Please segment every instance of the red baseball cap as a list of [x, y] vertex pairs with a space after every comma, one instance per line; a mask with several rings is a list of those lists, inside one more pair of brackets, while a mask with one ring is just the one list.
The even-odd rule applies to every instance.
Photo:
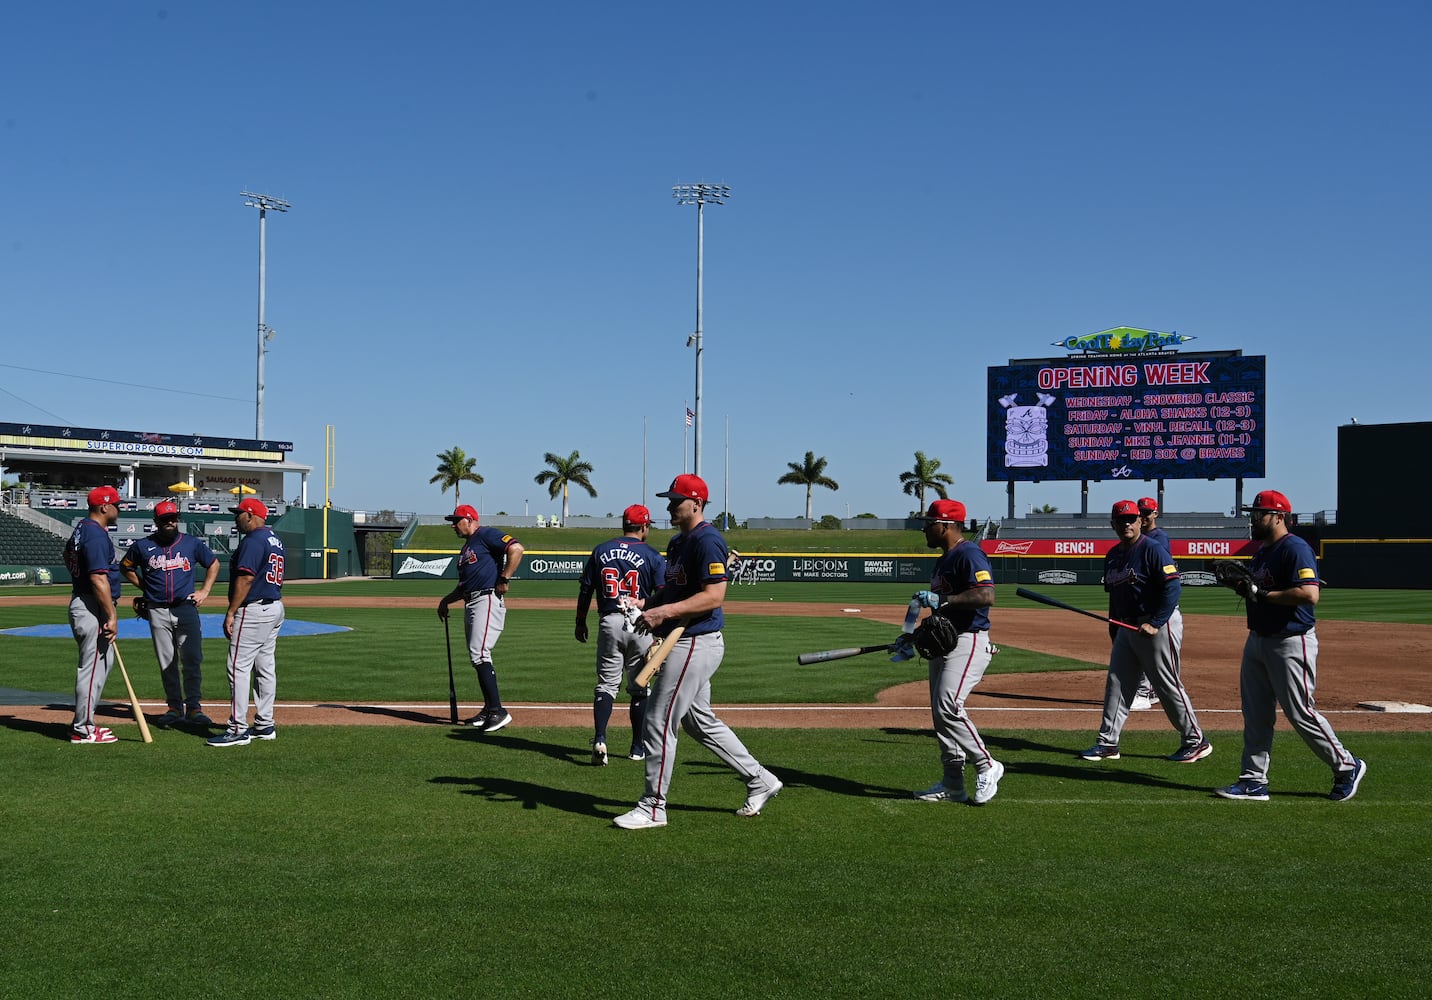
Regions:
[[247, 512], [261, 520], [266, 520], [270, 514], [266, 505], [256, 498], [252, 497], [246, 497], [236, 506], [228, 508], [231, 513]]
[[450, 522], [456, 522], [463, 519], [470, 519], [476, 523], [480, 523], [478, 513], [471, 505], [459, 505], [454, 510], [453, 514], [446, 516], [444, 519]]
[[163, 518], [178, 518], [180, 513], [177, 503], [171, 500], [160, 501], [155, 507], [153, 516], [157, 520]]
[[1245, 511], [1261, 510], [1288, 513], [1292, 513], [1291, 504], [1287, 497], [1280, 492], [1272, 490], [1265, 490], [1256, 494], [1252, 504], [1241, 509]]
[[120, 498], [118, 492], [112, 487], [104, 486], [92, 489], [88, 494], [88, 507], [95, 508], [108, 504], [118, 505]]
[[1139, 513], [1138, 505], [1132, 500], [1120, 500], [1113, 504], [1111, 512], [1112, 516], [1130, 515], [1137, 516]]
[[1146, 498], [1140, 498], [1137, 502], [1138, 509], [1140, 513], [1156, 513], [1160, 510], [1156, 498], [1144, 497]]
[[652, 518], [649, 510], [645, 505], [635, 504], [624, 509], [622, 516], [624, 523], [634, 526], [648, 525], [652, 523]]
[[941, 499], [933, 502], [930, 506], [928, 512], [924, 515], [924, 519], [930, 521], [955, 521], [964, 522], [966, 518], [966, 509], [964, 504], [955, 500]]
[[667, 491], [658, 493], [657, 497], [668, 498], [680, 498], [698, 500], [704, 503], [709, 501], [709, 489], [705, 481], [699, 476], [692, 474], [683, 474], [676, 477]]

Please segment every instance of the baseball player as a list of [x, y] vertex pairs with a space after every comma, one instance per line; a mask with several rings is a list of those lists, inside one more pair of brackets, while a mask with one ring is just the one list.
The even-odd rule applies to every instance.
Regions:
[[[932, 718], [942, 766], [942, 780], [913, 796], [920, 801], [986, 804], [995, 797], [1006, 768], [992, 757], [965, 708], [965, 701], [982, 678], [991, 660], [989, 608], [995, 603], [995, 589], [991, 565], [979, 545], [964, 538], [965, 505], [957, 500], [942, 499], [934, 501], [924, 515], [924, 530], [927, 547], [941, 550], [932, 574], [930, 589], [914, 595], [922, 608], [943, 609], [959, 630], [958, 642], [948, 654], [928, 661]], [[965, 764], [974, 763], [977, 783], [972, 797], [965, 791]], [[898, 643], [903, 649], [911, 640], [903, 634]]]
[[667, 545], [665, 585], [650, 599], [639, 620], [642, 626], [660, 638], [684, 622], [686, 631], [675, 644], [655, 680], [647, 706], [645, 732], [645, 791], [634, 809], [615, 818], [614, 825], [627, 830], [650, 829], [667, 825], [667, 795], [674, 765], [679, 725], [740, 775], [748, 787], [748, 796], [735, 815], [746, 817], [758, 815], [764, 805], [782, 789], [783, 783], [757, 761], [730, 728], [715, 715], [710, 702], [712, 677], [720, 666], [724, 651], [722, 606], [727, 588], [727, 545], [718, 530], [703, 517], [710, 490], [699, 476], [682, 473], [660, 497], [668, 499], [667, 509], [678, 532]]
[[[1171, 541], [1165, 531], [1156, 525], [1159, 514], [1159, 506], [1156, 498], [1144, 497], [1137, 501], [1142, 535], [1160, 544], [1171, 553]], [[1130, 706], [1132, 711], [1150, 710], [1160, 699], [1146, 676], [1141, 676], [1138, 690]], [[1181, 611], [1176, 609], [1175, 614], [1180, 620], [1181, 629]]]
[[1119, 760], [1119, 739], [1141, 676], [1150, 678], [1171, 724], [1182, 735], [1181, 747], [1167, 759], [1190, 764], [1212, 754], [1212, 745], [1204, 736], [1180, 675], [1182, 618], [1175, 616], [1182, 588], [1178, 570], [1165, 548], [1142, 536], [1138, 506], [1131, 500], [1117, 501], [1111, 509], [1111, 525], [1119, 540], [1105, 557], [1104, 586], [1109, 595], [1109, 617], [1137, 628], [1109, 625], [1112, 643], [1105, 693], [1103, 717], [1096, 744], [1078, 756], [1087, 761]]
[[523, 546], [512, 536], [493, 528], [480, 526], [478, 512], [469, 505], [460, 505], [446, 519], [464, 543], [458, 558], [458, 582], [456, 587], [439, 601], [437, 612], [440, 619], [448, 619], [448, 604], [461, 599], [465, 605], [464, 625], [470, 661], [477, 674], [484, 698], [483, 710], [467, 722], [484, 733], [494, 733], [511, 723], [512, 718], [502, 704], [491, 652], [504, 629], [506, 609], [504, 598], [524, 553]]
[[63, 560], [72, 578], [72, 593], [68, 615], [73, 634], [78, 644], [78, 661], [74, 718], [70, 740], [72, 744], [105, 744], [118, 742], [111, 729], [94, 725], [94, 712], [113, 664], [113, 643], [117, 634], [117, 602], [121, 589], [121, 578], [108, 529], [117, 522], [119, 495], [115, 489], [106, 486], [92, 489], [88, 495], [88, 515], [77, 524], [64, 549]]
[[1316, 560], [1309, 544], [1289, 531], [1286, 521], [1292, 509], [1287, 497], [1276, 490], [1259, 491], [1250, 507], [1251, 537], [1261, 545], [1249, 563], [1253, 582], [1240, 586], [1239, 592], [1245, 599], [1249, 633], [1243, 651], [1240, 672], [1241, 707], [1244, 720], [1244, 744], [1240, 780], [1215, 792], [1223, 798], [1244, 801], [1268, 801], [1267, 779], [1277, 706], [1311, 750], [1333, 770], [1332, 801], [1347, 801], [1355, 795], [1368, 767], [1365, 761], [1347, 752], [1325, 717], [1316, 710], [1314, 698], [1318, 644], [1315, 627], [1315, 608], [1321, 592]]
[[[198, 609], [207, 601], [219, 572], [218, 560], [203, 540], [179, 531], [180, 512], [177, 503], [165, 499], [154, 507], [154, 534], [134, 542], [119, 563], [123, 577], [142, 591], [135, 601], [135, 612], [148, 621], [168, 707], [157, 725], [166, 728], [182, 722], [207, 727], [214, 723], [202, 712], [202, 628]], [[206, 571], [202, 586], [195, 588], [196, 566]]]
[[652, 521], [649, 509], [640, 504], [627, 507], [622, 514], [623, 535], [594, 547], [580, 579], [576, 613], [575, 638], [580, 644], [588, 641], [587, 613], [595, 593], [599, 617], [599, 633], [597, 643], [597, 685], [594, 692], [593, 712], [595, 733], [592, 743], [592, 763], [601, 766], [608, 764], [607, 729], [618, 688], [625, 673], [630, 703], [631, 748], [627, 757], [633, 760], [644, 760], [643, 721], [648, 689], [635, 684], [636, 673], [640, 671], [652, 641], [650, 634], [636, 631], [624, 612], [629, 607], [634, 617], [665, 579], [665, 558], [646, 542]]
[[[276, 739], [274, 708], [276, 692], [276, 642], [286, 614], [281, 596], [285, 569], [285, 549], [282, 540], [266, 523], [270, 511], [255, 497], [247, 497], [230, 509], [242, 538], [230, 561], [228, 605], [223, 624], [224, 635], [229, 639], [228, 676], [231, 693], [230, 714], [226, 731], [206, 741], [213, 747], [247, 746], [253, 739], [269, 741]], [[252, 727], [246, 727], [252, 681], [255, 713]]]

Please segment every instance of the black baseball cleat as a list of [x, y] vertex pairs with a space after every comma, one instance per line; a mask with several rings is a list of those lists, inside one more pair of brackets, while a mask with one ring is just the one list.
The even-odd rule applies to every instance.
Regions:
[[512, 722], [512, 716], [504, 709], [499, 708], [494, 710], [488, 715], [486, 723], [481, 730], [483, 734], [487, 734], [497, 732]]

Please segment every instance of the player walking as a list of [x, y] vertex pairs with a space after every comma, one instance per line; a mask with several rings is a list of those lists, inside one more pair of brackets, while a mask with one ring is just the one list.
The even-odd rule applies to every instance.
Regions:
[[613, 820], [615, 826], [631, 830], [661, 827], [667, 825], [667, 798], [680, 726], [740, 775], [748, 787], [747, 799], [735, 815], [753, 817], [784, 787], [781, 781], [755, 759], [731, 729], [715, 715], [710, 703], [712, 678], [720, 665], [724, 651], [722, 606], [728, 583], [726, 564], [728, 552], [723, 536], [703, 516], [710, 494], [706, 483], [696, 475], [682, 474], [660, 496], [669, 500], [667, 509], [678, 532], [667, 547], [665, 584], [649, 602], [639, 621], [659, 638], [685, 621], [685, 632], [675, 644], [653, 685], [647, 708], [645, 731], [646, 768], [644, 793], [635, 808]]
[[96, 487], [88, 493], [88, 515], [77, 524], [64, 549], [63, 558], [72, 579], [72, 596], [69, 606], [68, 617], [78, 648], [75, 706], [71, 737], [71, 744], [106, 744], [118, 741], [109, 728], [94, 726], [94, 712], [113, 664], [113, 643], [117, 634], [116, 604], [121, 590], [121, 579], [108, 529], [117, 522], [119, 495], [112, 487]]
[[[960, 501], [941, 499], [933, 502], [923, 519], [927, 547], [942, 551], [933, 569], [930, 589], [914, 595], [921, 605], [952, 619], [959, 632], [957, 643], [948, 654], [929, 660], [929, 682], [932, 718], [942, 766], [942, 780], [913, 796], [920, 801], [986, 804], [995, 797], [1006, 768], [992, 757], [965, 708], [965, 701], [982, 678], [991, 660], [989, 608], [995, 603], [995, 592], [991, 564], [978, 545], [963, 538], [966, 508]], [[976, 788], [972, 797], [965, 791], [964, 772], [967, 761], [976, 768]], [[909, 642], [909, 636], [900, 637], [902, 646]]]
[[523, 546], [512, 536], [491, 527], [480, 527], [478, 512], [469, 505], [460, 505], [444, 519], [450, 522], [456, 535], [465, 539], [458, 558], [458, 585], [440, 600], [436, 613], [444, 622], [448, 617], [448, 604], [461, 599], [465, 605], [464, 627], [470, 661], [477, 674], [484, 699], [483, 709], [468, 722], [483, 733], [494, 733], [511, 723], [512, 718], [502, 704], [492, 656], [493, 649], [505, 626], [505, 596], [524, 553]]
[[1182, 588], [1177, 568], [1165, 548], [1142, 536], [1138, 506], [1131, 500], [1120, 500], [1112, 506], [1111, 525], [1119, 540], [1105, 557], [1104, 586], [1109, 595], [1109, 618], [1138, 627], [1133, 629], [1110, 625], [1112, 646], [1106, 684], [1103, 717], [1096, 744], [1079, 755], [1086, 761], [1119, 760], [1119, 739], [1141, 676], [1148, 676], [1160, 698], [1167, 718], [1183, 739], [1180, 748], [1168, 757], [1171, 761], [1192, 763], [1213, 753], [1211, 743], [1205, 739], [1180, 675], [1180, 653], [1183, 630], [1181, 616], [1175, 616]]
[[1309, 544], [1289, 531], [1286, 521], [1292, 509], [1287, 497], [1276, 490], [1260, 491], [1249, 508], [1251, 538], [1261, 544], [1251, 561], [1252, 583], [1240, 586], [1239, 593], [1245, 597], [1249, 633], [1243, 651], [1240, 672], [1241, 707], [1244, 720], [1244, 744], [1240, 780], [1215, 792], [1223, 798], [1245, 801], [1268, 801], [1267, 779], [1277, 706], [1281, 706], [1285, 717], [1313, 752], [1332, 769], [1334, 780], [1329, 796], [1333, 801], [1347, 801], [1355, 795], [1368, 767], [1365, 761], [1347, 752], [1325, 717], [1316, 710], [1314, 698], [1318, 644], [1315, 627], [1315, 608], [1321, 592], [1316, 560]]
[[[136, 599], [136, 610], [148, 621], [168, 708], [157, 724], [165, 728], [181, 722], [208, 727], [214, 723], [202, 712], [202, 628], [198, 610], [208, 598], [219, 573], [218, 560], [204, 541], [179, 531], [180, 512], [177, 503], [165, 499], [154, 507], [154, 534], [132, 543], [119, 565], [124, 578], [141, 590], [142, 596]], [[205, 578], [201, 587], [195, 589], [195, 567], [205, 568]]]
[[597, 649], [598, 683], [594, 692], [593, 714], [595, 734], [592, 743], [592, 758], [594, 765], [608, 764], [607, 729], [618, 688], [625, 673], [630, 703], [631, 748], [627, 757], [633, 760], [644, 760], [643, 723], [648, 689], [635, 684], [635, 674], [640, 671], [652, 641], [650, 634], [635, 631], [623, 615], [623, 607], [642, 608], [665, 578], [665, 559], [646, 542], [652, 521], [648, 508], [640, 504], [627, 507], [622, 514], [622, 536], [597, 545], [590, 555], [580, 580], [576, 612], [575, 637], [580, 644], [588, 641], [587, 613], [595, 593], [599, 618]]
[[[1137, 501], [1142, 535], [1161, 545], [1170, 555], [1169, 563], [1173, 561], [1171, 557], [1171, 540], [1163, 529], [1157, 526], [1157, 520], [1159, 516], [1159, 505], [1157, 499], [1145, 496]], [[1130, 706], [1133, 711], [1149, 710], [1160, 701], [1152, 685], [1146, 676], [1141, 676], [1138, 690]], [[1175, 609], [1174, 616], [1179, 619], [1179, 628], [1183, 627], [1180, 609]]]
[[[253, 739], [276, 740], [274, 709], [276, 694], [276, 641], [285, 618], [282, 591], [285, 569], [285, 548], [281, 539], [266, 523], [269, 513], [267, 506], [255, 497], [248, 497], [230, 509], [242, 538], [230, 561], [228, 603], [222, 629], [229, 642], [227, 670], [231, 696], [230, 713], [226, 731], [206, 741], [210, 747], [247, 746]], [[254, 725], [247, 725], [251, 683], [254, 697]]]

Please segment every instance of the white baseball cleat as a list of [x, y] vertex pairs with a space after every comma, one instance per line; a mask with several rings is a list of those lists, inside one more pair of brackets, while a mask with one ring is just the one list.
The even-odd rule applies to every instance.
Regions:
[[998, 785], [1005, 772], [1004, 766], [999, 761], [994, 761], [989, 769], [977, 774], [976, 789], [972, 799], [973, 804], [978, 805], [986, 804], [995, 797], [998, 791]]
[[742, 807], [736, 810], [736, 816], [751, 817], [758, 815], [765, 804], [782, 790], [784, 784], [776, 778], [774, 784], [758, 792], [751, 792]]
[[605, 742], [594, 740], [592, 744], [591, 753], [592, 764], [596, 766], [606, 766], [608, 763], [608, 750]]
[[620, 828], [630, 830], [652, 829], [668, 825], [664, 813], [657, 817], [653, 815], [653, 811], [649, 808], [639, 806], [626, 813], [614, 818], [613, 825]]

